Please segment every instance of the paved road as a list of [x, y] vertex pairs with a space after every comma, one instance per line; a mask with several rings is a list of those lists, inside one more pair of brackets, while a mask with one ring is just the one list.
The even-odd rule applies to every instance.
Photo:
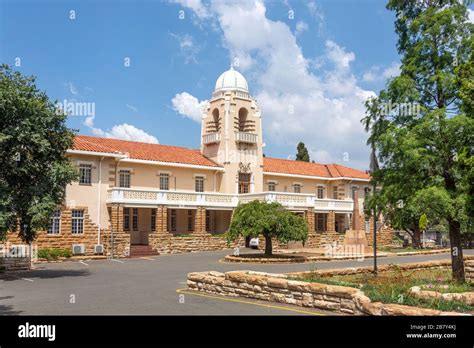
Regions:
[[[8, 276], [0, 280], [0, 314], [20, 314], [37, 315], [100, 314], [209, 315], [307, 315], [312, 314], [319, 315], [330, 314], [322, 311], [241, 298], [231, 298], [187, 291], [185, 283], [187, 272], [213, 270], [220, 271], [241, 270], [245, 269], [272, 272], [286, 272], [320, 269], [353, 267], [372, 264], [372, 260], [356, 261], [341, 261], [282, 265], [232, 264], [219, 262], [223, 256], [229, 254], [229, 250], [224, 251], [206, 252], [178, 255], [166, 255], [148, 258], [86, 261], [82, 263], [74, 261], [38, 265], [35, 270], [20, 273], [15, 276]], [[448, 254], [437, 255], [379, 258], [379, 264], [394, 263], [402, 263], [450, 258]], [[474, 254], [472, 249], [465, 254]]]

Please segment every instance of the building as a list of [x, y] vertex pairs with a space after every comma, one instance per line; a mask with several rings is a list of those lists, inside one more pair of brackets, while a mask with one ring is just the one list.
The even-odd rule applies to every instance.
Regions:
[[[143, 248], [165, 253], [220, 249], [228, 247], [222, 235], [228, 229], [234, 208], [240, 203], [258, 199], [279, 202], [293, 212], [304, 215], [309, 227], [310, 233], [307, 245], [318, 246], [343, 239], [345, 231], [350, 228], [353, 205], [353, 193], [357, 190], [361, 208], [365, 195], [370, 191], [368, 174], [339, 164], [322, 164], [263, 157], [262, 114], [255, 99], [250, 96], [247, 80], [232, 67], [218, 78], [211, 99], [203, 111], [200, 149], [195, 149], [79, 135], [75, 137], [74, 146], [68, 152], [80, 175], [79, 181], [68, 185], [65, 201], [52, 218], [50, 230], [40, 232], [36, 241], [38, 248], [72, 248], [74, 253], [90, 255], [101, 253], [121, 257]], [[391, 230], [387, 228], [381, 235], [381, 243], [391, 241]], [[10, 241], [15, 241], [15, 233], [10, 233]], [[361, 210], [360, 218], [365, 219]]]

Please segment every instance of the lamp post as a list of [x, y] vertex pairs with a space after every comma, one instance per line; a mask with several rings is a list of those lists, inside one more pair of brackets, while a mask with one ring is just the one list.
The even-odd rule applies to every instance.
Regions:
[[377, 228], [377, 210], [375, 197], [376, 191], [376, 182], [374, 178], [374, 174], [379, 168], [376, 155], [375, 148], [374, 144], [372, 142], [372, 149], [370, 159], [370, 173], [372, 177], [373, 185], [373, 194], [374, 200], [373, 205], [374, 203], [373, 210], [373, 247], [374, 273], [377, 274], [377, 242], [376, 238]]

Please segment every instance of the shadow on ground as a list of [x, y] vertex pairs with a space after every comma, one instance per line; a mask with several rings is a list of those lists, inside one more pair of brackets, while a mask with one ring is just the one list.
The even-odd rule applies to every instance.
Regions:
[[67, 277], [88, 276], [90, 274], [89, 270], [51, 270], [35, 270], [20, 272], [9, 274], [2, 274], [0, 277], [1, 280], [7, 281], [18, 280], [19, 277], [25, 278], [36, 279], [34, 278], [41, 279], [49, 279]]
[[[0, 315], [18, 315], [22, 312], [20, 311], [13, 310], [13, 306], [11, 305], [5, 305], [0, 303]], [[0, 301], [13, 298], [13, 296], [3, 296], [5, 297], [0, 297]]]

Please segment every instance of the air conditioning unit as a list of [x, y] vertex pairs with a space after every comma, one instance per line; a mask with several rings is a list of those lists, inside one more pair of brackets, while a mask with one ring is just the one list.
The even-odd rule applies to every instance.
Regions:
[[97, 254], [103, 254], [103, 245], [99, 244], [98, 244], [94, 246], [94, 253]]
[[85, 245], [83, 244], [73, 244], [72, 249], [72, 253], [75, 255], [85, 254]]

